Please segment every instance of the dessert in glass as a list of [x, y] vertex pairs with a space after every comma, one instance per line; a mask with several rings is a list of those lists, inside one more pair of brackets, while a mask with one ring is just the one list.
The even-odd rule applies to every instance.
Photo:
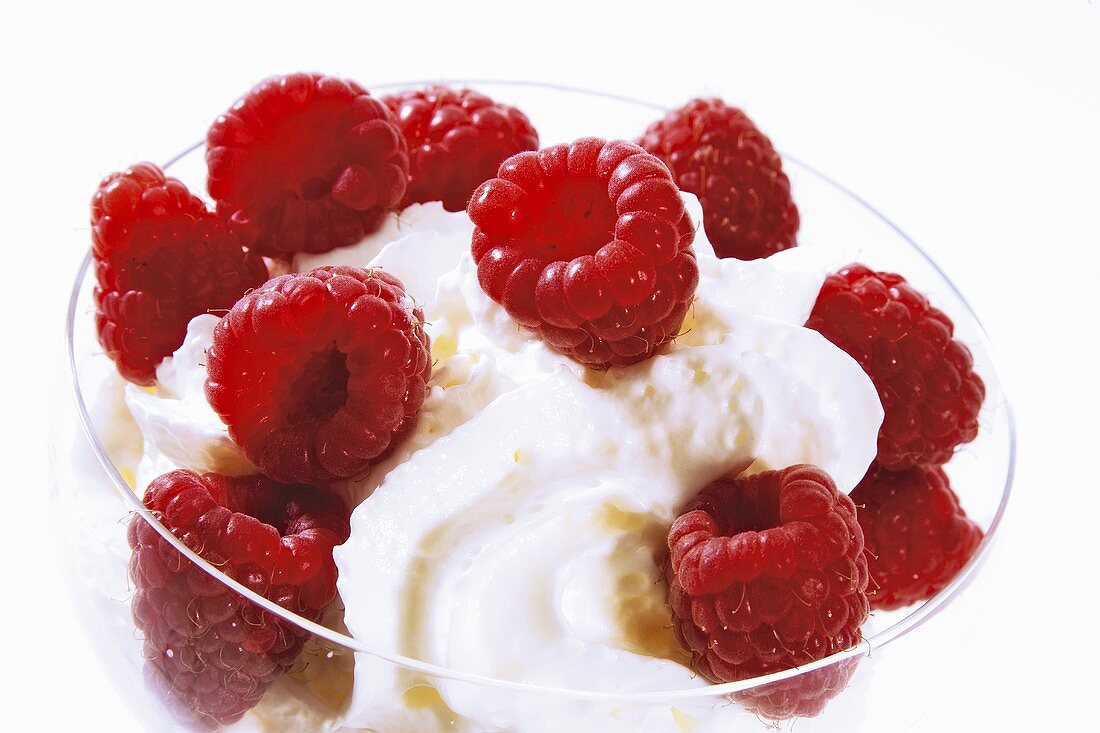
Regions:
[[75, 282], [67, 327], [76, 408], [59, 415], [55, 483], [58, 532], [94, 650], [143, 723], [154, 730], [389, 731], [646, 731], [903, 729], [928, 706], [984, 605], [978, 581], [1008, 497], [1015, 450], [1011, 415], [978, 320], [942, 271], [895, 226], [830, 178], [775, 149], [742, 111], [711, 98], [673, 109], [585, 90], [511, 81], [362, 86], [314, 73], [265, 80], [215, 121], [206, 139], [160, 168], [144, 163], [107, 178], [93, 200], [93, 246]]

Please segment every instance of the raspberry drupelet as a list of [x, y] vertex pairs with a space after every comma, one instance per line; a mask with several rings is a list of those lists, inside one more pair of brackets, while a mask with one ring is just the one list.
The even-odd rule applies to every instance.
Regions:
[[869, 598], [872, 608], [888, 610], [903, 607], [929, 598], [949, 583], [973, 556], [983, 537], [983, 531], [965, 514], [944, 470], [937, 466], [922, 466], [899, 472], [891, 472], [875, 464], [852, 493], [852, 499], [859, 507], [858, 518], [865, 535], [871, 580]]
[[519, 154], [503, 162], [495, 178], [482, 184], [474, 194], [467, 210], [476, 227], [471, 244], [481, 288], [520, 324], [538, 332], [552, 348], [589, 367], [600, 369], [643, 361], [677, 335], [694, 296], [699, 276], [692, 244], [694, 228], [665, 164], [630, 142], [583, 138], [573, 142]]
[[156, 365], [183, 343], [188, 322], [196, 315], [228, 309], [243, 293], [267, 280], [267, 270], [262, 258], [247, 252], [203, 202], [189, 192], [181, 182], [166, 175], [152, 163], [140, 163], [103, 179], [91, 203], [92, 250], [96, 279], [94, 297], [98, 340], [123, 377], [142, 386], [154, 383]]
[[[187, 727], [208, 731], [235, 722], [257, 703], [274, 680], [296, 662], [309, 633], [248, 601], [184, 557], [145, 520], [135, 517], [129, 524], [130, 574], [136, 589], [132, 602], [133, 617], [144, 638], [145, 677], [149, 686]], [[231, 578], [282, 607], [315, 622], [335, 596], [337, 572], [331, 550], [349, 536], [348, 510], [339, 500], [311, 486], [277, 484], [260, 475], [236, 478], [178, 470], [155, 479], [147, 488], [144, 503], [179, 540]]]
[[[732, 682], [794, 668], [855, 646], [861, 639], [860, 627], [868, 615], [868, 570], [863, 537], [852, 500], [837, 490], [829, 475], [813, 465], [799, 465], [733, 480], [721, 479], [704, 488], [672, 525], [668, 537], [667, 582], [675, 634], [700, 673], [713, 682]], [[846, 684], [856, 664], [835, 665], [737, 696], [738, 701], [768, 718], [816, 715]]]
[[396, 278], [382, 270], [337, 266], [277, 277], [241, 299], [217, 325], [207, 356], [206, 397], [246, 456], [271, 478], [289, 482], [329, 482], [358, 476], [384, 457], [413, 426], [424, 400], [431, 369], [429, 341], [423, 327], [423, 315]]
[[463, 211], [477, 186], [494, 176], [499, 165], [507, 158], [522, 151], [538, 149], [538, 134], [523, 112], [469, 89], [454, 89], [442, 83], [385, 96], [381, 99], [394, 113], [408, 145], [410, 162], [410, 176], [404, 204], [438, 201], [449, 211]]
[[820, 333], [855, 359], [875, 384], [885, 413], [878, 439], [877, 463], [889, 470], [901, 470], [923, 464], [943, 464], [949, 460], [958, 446], [974, 439], [978, 431], [978, 414], [985, 396], [984, 381], [974, 372], [972, 356], [965, 345], [953, 338], [954, 323], [898, 274], [874, 271], [862, 264], [852, 264], [827, 277], [806, 325]]
[[377, 228], [388, 211], [395, 210], [405, 193], [409, 170], [406, 143], [390, 110], [355, 82], [317, 74], [298, 73], [262, 81], [215, 121], [207, 133], [208, 190], [225, 222], [249, 249], [270, 257], [288, 257], [297, 251], [317, 253], [352, 244]]
[[749, 260], [761, 258], [795, 246], [800, 219], [781, 160], [771, 143], [742, 110], [728, 105], [718, 98], [693, 99], [650, 125], [640, 139], [640, 144], [667, 164], [680, 188], [698, 196], [704, 213], [704, 229], [718, 256]]

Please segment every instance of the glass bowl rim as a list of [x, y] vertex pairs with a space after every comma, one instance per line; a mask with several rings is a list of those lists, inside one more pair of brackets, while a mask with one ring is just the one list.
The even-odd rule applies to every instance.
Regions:
[[[524, 693], [597, 701], [645, 704], [715, 696], [723, 696], [782, 681], [856, 657], [867, 655], [918, 628], [957, 598], [976, 575], [987, 558], [1009, 503], [1015, 471], [1017, 435], [1013, 410], [995, 366], [994, 351], [986, 331], [973, 308], [938, 264], [904, 231], [857, 194], [819, 170], [781, 151], [784, 164], [791, 163], [845, 195], [898, 235], [933, 270], [961, 304], [976, 327], [977, 337], [990, 359], [990, 368], [1002, 393], [1004, 416], [1008, 434], [1008, 463], [1005, 482], [996, 512], [975, 554], [947, 586], [888, 627], [848, 649], [798, 667], [740, 681], [683, 689], [620, 693], [552, 687], [501, 679], [457, 670], [397, 654], [372, 649], [356, 639], [294, 614], [232, 579], [188, 548], [145, 507], [111, 460], [96, 431], [82, 394], [74, 344], [77, 305], [93, 259], [90, 248], [85, 254], [71, 291], [65, 326], [66, 353], [79, 422], [96, 455], [97, 460], [132, 513], [141, 515], [165, 540], [206, 573], [270, 613], [329, 642], [358, 653], [368, 654], [400, 667], [429, 676]], [[539, 89], [589, 96], [642, 107], [662, 114], [670, 108], [648, 101], [587, 88], [546, 82], [479, 78], [455, 78], [388, 82], [367, 86], [372, 90], [395, 90], [438, 83], [469, 86], [489, 85]], [[166, 170], [205, 144], [200, 140], [163, 163]]]

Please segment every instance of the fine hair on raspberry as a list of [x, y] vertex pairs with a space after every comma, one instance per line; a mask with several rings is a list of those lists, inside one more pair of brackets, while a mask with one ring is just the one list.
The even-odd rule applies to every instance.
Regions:
[[954, 338], [954, 323], [897, 273], [879, 272], [857, 262], [827, 276], [806, 325], [820, 333], [855, 359], [875, 384], [885, 413], [878, 439], [877, 463], [888, 470], [902, 470], [921, 465], [940, 465], [949, 461], [958, 446], [973, 441], [979, 430], [979, 412], [985, 397], [985, 384], [974, 370], [972, 355], [966, 345]]
[[207, 187], [221, 217], [247, 247], [269, 257], [288, 257], [296, 252], [318, 253], [353, 244], [377, 228], [387, 212], [395, 210], [405, 194], [409, 170], [406, 143], [389, 108], [355, 82], [315, 73], [299, 73], [263, 80], [217, 119], [206, 134]]
[[424, 399], [431, 368], [429, 341], [423, 326], [423, 316], [398, 279], [382, 270], [337, 266], [277, 277], [241, 299], [217, 325], [207, 356], [206, 397], [247, 457], [274, 479], [289, 482], [328, 482], [356, 477], [384, 458], [413, 427]]
[[178, 180], [167, 176], [152, 163], [140, 163], [105, 178], [94, 195], [91, 208], [92, 254], [97, 282], [93, 295], [96, 308], [96, 331], [100, 343], [123, 377], [142, 386], [155, 383], [157, 365], [182, 345], [190, 319], [206, 312], [223, 312], [248, 290], [267, 280], [267, 269], [261, 257], [246, 251], [212, 212]]
[[[135, 622], [143, 636], [146, 683], [180, 721], [192, 729], [211, 730], [233, 723], [258, 703], [273, 681], [294, 666], [310, 634], [244, 598], [181, 554], [145, 520], [135, 516], [129, 524], [130, 575], [136, 589], [131, 605]], [[151, 481], [143, 501], [169, 531], [195, 553], [244, 586], [293, 613], [316, 622], [335, 596], [337, 572], [331, 550], [349, 536], [348, 510], [339, 499], [312, 486], [276, 484], [260, 474], [236, 478], [177, 469]]]
[[463, 211], [477, 186], [494, 176], [499, 165], [507, 158], [522, 151], [538, 149], [538, 134], [528, 118], [518, 109], [495, 101], [485, 95], [470, 89], [455, 89], [443, 84], [434, 84], [425, 88], [404, 91], [381, 98], [395, 116], [408, 145], [410, 162], [410, 175], [404, 205], [439, 200], [447, 211]]
[[698, 284], [698, 270], [693, 249], [694, 228], [666, 165], [633, 143], [582, 137], [574, 142], [518, 154], [503, 162], [495, 178], [482, 184], [472, 197], [467, 211], [475, 226], [471, 249], [482, 289], [520, 324], [539, 333], [551, 348], [597, 370], [646, 360], [678, 334]]
[[852, 498], [859, 508], [858, 518], [865, 534], [871, 582], [869, 597], [872, 608], [890, 610], [927, 600], [950, 583], [974, 555], [984, 535], [980, 527], [967, 516], [943, 468], [938, 466], [920, 466], [898, 472], [889, 471], [875, 464], [852, 492]]
[[[666, 573], [675, 637], [690, 654], [699, 673], [713, 682], [734, 682], [801, 666], [855, 646], [862, 638], [860, 628], [868, 615], [868, 572], [863, 535], [852, 499], [837, 490], [830, 476], [814, 465], [799, 465], [735, 479], [721, 479], [706, 486], [685, 508], [669, 530]], [[769, 690], [754, 689], [735, 699], [764, 716], [774, 718], [817, 715], [832, 696], [843, 688], [854, 667], [835, 665], [793, 679]]]
[[699, 98], [667, 113], [664, 118], [651, 124], [639, 140], [640, 144], [667, 164], [680, 188], [698, 196], [702, 207], [707, 238], [720, 258], [758, 259], [795, 246], [800, 218], [782, 162], [771, 141], [741, 109], [729, 105], [719, 98]]

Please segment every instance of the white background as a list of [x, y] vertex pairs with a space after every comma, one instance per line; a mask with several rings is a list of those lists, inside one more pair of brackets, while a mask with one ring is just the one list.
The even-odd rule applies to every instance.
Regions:
[[721, 3], [721, 11], [691, 2], [603, 3], [375, 3], [189, 2], [154, 8], [148, 2], [21, 3], [0, 18], [0, 210], [3, 351], [0, 504], [0, 630], [0, 694], [10, 730], [138, 729], [90, 654], [47, 537], [49, 390], [57, 384], [64, 297], [87, 241], [87, 201], [101, 175], [141, 159], [161, 161], [201, 136], [214, 116], [256, 80], [276, 72], [321, 70], [371, 82], [432, 77], [488, 77], [558, 81], [674, 104], [701, 93], [716, 93], [745, 108], [780, 147], [826, 171], [892, 218], [940, 262], [987, 324], [1019, 422], [1020, 459], [1014, 498], [987, 587], [995, 606], [956, 679], [916, 730], [1046, 728], [1088, 712], [1094, 696], [1083, 671], [1096, 653], [1098, 483], [1091, 468], [1097, 449], [1097, 294], [1100, 289], [1100, 183], [1100, 7], [1084, 0], [914, 3], [908, 10], [870, 2]]

